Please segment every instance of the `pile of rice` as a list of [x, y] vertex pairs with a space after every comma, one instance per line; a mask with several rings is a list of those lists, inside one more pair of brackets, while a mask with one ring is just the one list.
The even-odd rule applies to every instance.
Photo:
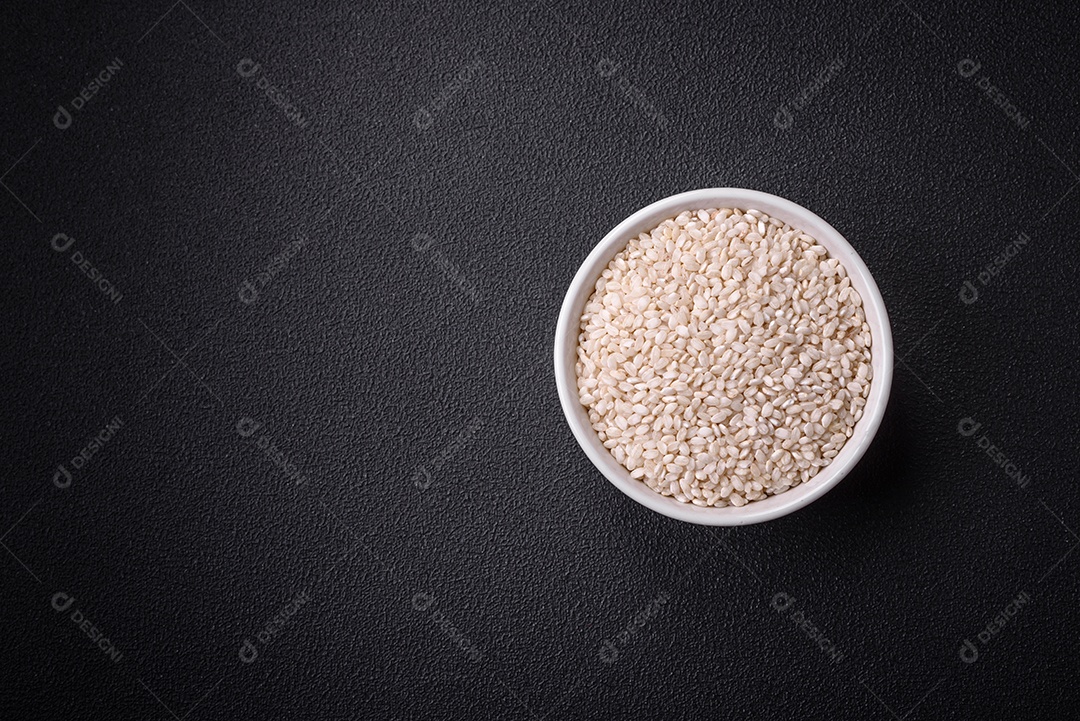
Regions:
[[839, 261], [807, 234], [757, 210], [722, 209], [688, 211], [629, 241], [603, 271], [581, 317], [576, 369], [579, 396], [602, 443], [631, 474], [659, 493], [701, 506], [741, 506], [809, 481], [838, 454], [862, 416], [871, 381], [871, 336], [860, 298]]

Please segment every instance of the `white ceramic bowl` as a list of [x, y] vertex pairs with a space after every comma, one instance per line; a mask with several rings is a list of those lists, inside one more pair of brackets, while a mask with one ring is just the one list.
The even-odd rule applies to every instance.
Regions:
[[[888, 316], [877, 285], [859, 255], [838, 231], [812, 212], [786, 199], [749, 189], [714, 188], [686, 192], [660, 200], [632, 214], [609, 232], [589, 254], [570, 284], [559, 315], [554, 346], [555, 377], [562, 408], [575, 437], [595, 466], [623, 493], [652, 510], [675, 519], [698, 524], [724, 526], [750, 524], [775, 519], [807, 505], [835, 486], [857, 463], [871, 443], [883, 417], [891, 386], [893, 363], [893, 344]], [[861, 298], [871, 332], [873, 380], [864, 413], [841, 452], [812, 479], [785, 492], [739, 507], [704, 508], [659, 494], [640, 481], [631, 478], [628, 471], [606, 450], [590, 423], [586, 409], [579, 403], [576, 378], [576, 355], [580, 318], [585, 304], [595, 289], [595, 282], [612, 257], [626, 246], [629, 239], [686, 210], [727, 207], [760, 210], [808, 233], [842, 263]]]

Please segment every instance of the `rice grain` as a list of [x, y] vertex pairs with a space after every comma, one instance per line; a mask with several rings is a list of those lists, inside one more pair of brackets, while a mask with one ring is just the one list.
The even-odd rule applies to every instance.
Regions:
[[604, 269], [581, 316], [577, 353], [578, 396], [603, 444], [631, 475], [657, 492], [683, 502], [707, 506], [742, 506], [807, 482], [838, 455], [863, 413], [872, 380], [870, 334], [860, 296], [851, 285], [846, 269], [810, 236], [758, 210], [702, 209], [683, 213], [632, 239]]

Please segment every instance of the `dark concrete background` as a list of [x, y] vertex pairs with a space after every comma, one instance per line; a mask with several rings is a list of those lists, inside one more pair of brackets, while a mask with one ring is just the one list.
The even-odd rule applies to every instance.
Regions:
[[[894, 718], [1053, 717], [1077, 705], [1077, 453], [1078, 77], [1080, 13], [1050, 5], [940, 7], [922, 0], [860, 4], [540, 4], [492, 9], [436, 3], [163, 3], [4, 4], [2, 161], [4, 425], [0, 511], [1, 718], [589, 718], [616, 717]], [[744, 186], [785, 196], [814, 210], [845, 234], [872, 269], [890, 310], [898, 356], [890, 410], [871, 452], [837, 489], [807, 509], [769, 524], [726, 530], [681, 525], [637, 506], [605, 481], [576, 446], [558, 405], [549, 361], [557, 309], [575, 268], [604, 233], [633, 210], [672, 193], [705, 186]]]

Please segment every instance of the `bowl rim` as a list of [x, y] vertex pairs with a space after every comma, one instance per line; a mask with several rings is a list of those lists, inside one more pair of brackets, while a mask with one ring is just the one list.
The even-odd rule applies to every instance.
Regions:
[[[643, 506], [668, 517], [700, 525], [737, 526], [773, 520], [805, 507], [835, 487], [862, 458], [881, 424], [890, 396], [894, 358], [891, 327], [883, 298], [873, 276], [853, 246], [834, 227], [807, 208], [779, 196], [744, 188], [706, 188], [670, 195], [641, 208], [616, 225], [593, 247], [572, 278], [559, 312], [554, 341], [554, 360], [556, 385], [563, 413], [578, 443], [593, 464], [616, 488]], [[702, 507], [663, 496], [636, 479], [602, 446], [578, 400], [576, 376], [576, 350], [581, 312], [604, 266], [636, 235], [681, 212], [706, 207], [734, 207], [763, 210], [808, 233], [829, 250], [831, 258], [839, 256], [854, 286], [857, 282], [871, 332], [874, 376], [864, 413], [841, 453], [811, 480], [775, 496], [738, 507]]]

